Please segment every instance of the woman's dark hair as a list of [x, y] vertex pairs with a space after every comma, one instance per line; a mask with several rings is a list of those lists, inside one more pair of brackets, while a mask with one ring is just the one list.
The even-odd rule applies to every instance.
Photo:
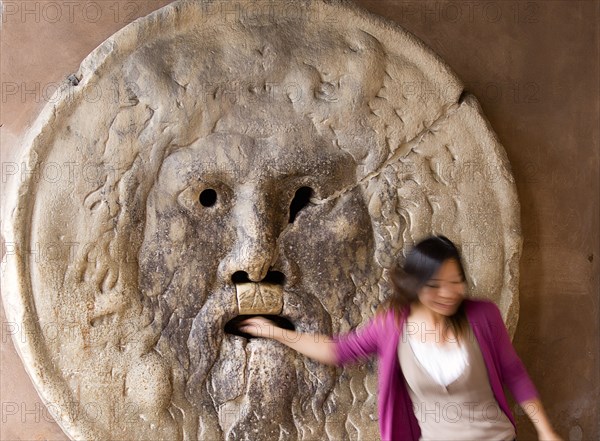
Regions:
[[[395, 267], [389, 272], [394, 294], [382, 307], [392, 307], [399, 313], [410, 304], [418, 300], [418, 293], [447, 260], [455, 260], [461, 273], [463, 281], [467, 280], [459, 251], [452, 241], [442, 235], [428, 237], [415, 245], [409, 252], [403, 264]], [[457, 336], [461, 336], [467, 322], [462, 305], [453, 316], [448, 317], [449, 323]]]

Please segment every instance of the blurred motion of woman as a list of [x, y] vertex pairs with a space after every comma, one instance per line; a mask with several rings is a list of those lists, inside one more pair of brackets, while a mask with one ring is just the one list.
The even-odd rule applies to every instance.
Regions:
[[432, 236], [418, 243], [409, 253], [403, 266], [393, 269], [390, 276], [396, 294], [380, 307], [374, 318], [365, 325], [345, 334], [330, 337], [282, 329], [263, 317], [251, 317], [242, 322], [239, 330], [257, 337], [272, 338], [309, 357], [326, 364], [339, 366], [377, 355], [379, 359], [378, 395], [379, 425], [382, 439], [386, 441], [415, 440], [494, 440], [511, 441], [516, 439], [516, 425], [503, 390], [504, 384], [534, 424], [540, 440], [560, 440], [549, 422], [534, 386], [514, 349], [498, 308], [491, 301], [466, 298], [466, 278], [459, 251], [451, 241], [443, 236]]

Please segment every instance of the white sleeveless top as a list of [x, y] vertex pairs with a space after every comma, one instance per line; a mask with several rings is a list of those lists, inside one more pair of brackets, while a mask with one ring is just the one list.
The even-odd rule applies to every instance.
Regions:
[[468, 363], [468, 357], [465, 345], [451, 345], [441, 346], [420, 341], [415, 336], [409, 336], [408, 340], [414, 355], [420, 364], [437, 383], [443, 386], [447, 386], [459, 377], [464, 371]]

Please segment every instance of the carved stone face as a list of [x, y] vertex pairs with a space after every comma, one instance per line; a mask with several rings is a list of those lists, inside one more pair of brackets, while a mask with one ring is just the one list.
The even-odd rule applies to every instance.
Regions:
[[[140, 256], [140, 285], [144, 294], [152, 298], [160, 320], [163, 341], [158, 344], [173, 352], [187, 378], [186, 398], [199, 409], [213, 406], [225, 428], [231, 420], [237, 422], [231, 436], [256, 429], [263, 433], [281, 425], [292, 434], [295, 430], [291, 409], [314, 401], [319, 409], [335, 382], [334, 370], [307, 360], [275, 341], [251, 340], [225, 332], [226, 323], [238, 315], [266, 314], [281, 316], [299, 331], [332, 334], [332, 320], [338, 322], [341, 312], [351, 313], [348, 303], [356, 296], [356, 283], [365, 282], [372, 262], [374, 247], [367, 208], [355, 186], [355, 163], [349, 155], [317, 135], [309, 123], [291, 120], [286, 122], [293, 128], [282, 134], [241, 134], [233, 132], [234, 124], [176, 151], [166, 158], [147, 202], [147, 221]], [[322, 381], [312, 386], [316, 377]]]

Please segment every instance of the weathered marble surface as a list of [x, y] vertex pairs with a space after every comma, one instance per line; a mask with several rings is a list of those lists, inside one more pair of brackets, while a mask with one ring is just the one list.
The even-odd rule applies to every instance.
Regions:
[[15, 342], [34, 382], [65, 431], [74, 439], [319, 439], [377, 438], [374, 363], [339, 370], [319, 365], [274, 342], [246, 339], [223, 332], [226, 323], [239, 314], [273, 314], [287, 318], [299, 331], [344, 332], [370, 318], [376, 305], [389, 294], [385, 272], [411, 243], [432, 231], [445, 234], [463, 247], [471, 294], [495, 299], [513, 330], [518, 310], [518, 264], [521, 248], [518, 202], [507, 158], [473, 96], [463, 93], [461, 82], [433, 53], [401, 29], [342, 2], [279, 2], [275, 3], [178, 1], [119, 31], [85, 59], [76, 75], [79, 85], [65, 83], [61, 101], [48, 105], [31, 131], [24, 163], [33, 171], [9, 194], [13, 215], [3, 234], [13, 244], [2, 272], [8, 319], [22, 324], [30, 338]]

